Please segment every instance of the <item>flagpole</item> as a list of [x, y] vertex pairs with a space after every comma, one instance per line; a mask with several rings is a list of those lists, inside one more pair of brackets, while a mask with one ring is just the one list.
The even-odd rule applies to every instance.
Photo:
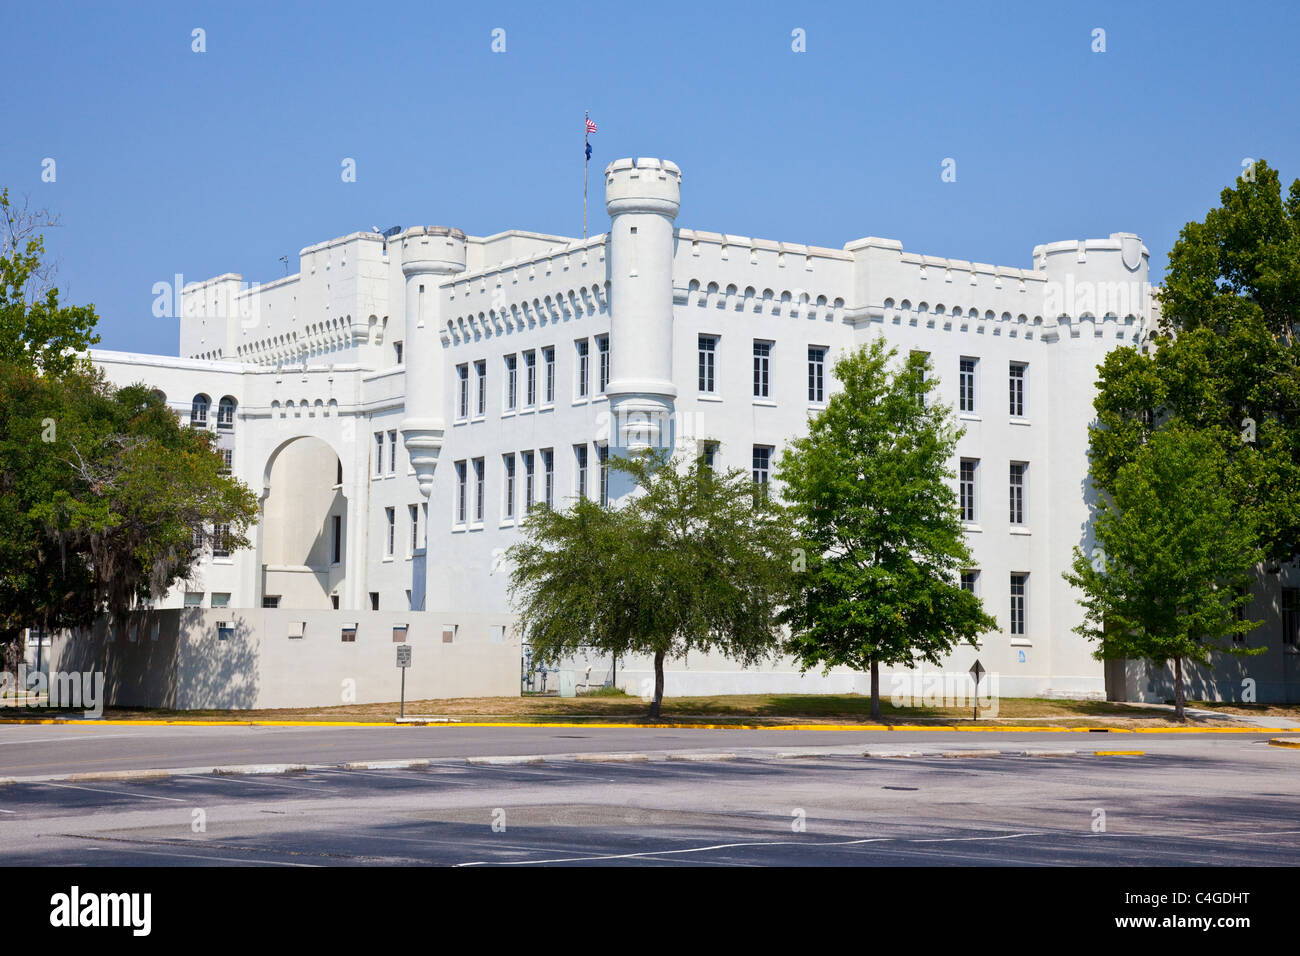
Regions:
[[583, 206], [583, 239], [587, 239], [587, 202], [588, 180], [589, 154], [589, 131], [586, 120], [589, 120], [589, 111], [585, 111], [584, 132], [584, 183]]

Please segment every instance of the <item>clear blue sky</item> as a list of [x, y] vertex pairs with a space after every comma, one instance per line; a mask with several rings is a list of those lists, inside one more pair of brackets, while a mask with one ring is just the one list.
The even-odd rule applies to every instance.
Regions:
[[[64, 225], [48, 239], [68, 301], [95, 303], [105, 348], [175, 353], [176, 320], [152, 318], [153, 284], [181, 272], [190, 282], [232, 270], [250, 281], [272, 281], [305, 245], [376, 225], [449, 224], [481, 236], [513, 227], [575, 236], [581, 232], [582, 111], [595, 119], [591, 232], [606, 230], [600, 172], [613, 158], [635, 155], [670, 157], [684, 169], [681, 226], [836, 247], [866, 234], [895, 238], [916, 252], [1028, 267], [1035, 243], [1132, 231], [1144, 236], [1157, 277], [1183, 223], [1203, 217], [1248, 158], [1266, 158], [1288, 181], [1300, 175], [1300, 5], [1292, 3], [824, 3], [556, 3], [6, 3], [0, 14], [6, 81], [0, 89], [0, 183], [61, 215]], [[191, 53], [192, 29], [205, 29], [207, 53]], [[357, 182], [340, 180], [344, 157], [357, 160]], [[491, 52], [492, 29], [506, 30], [506, 53]], [[45, 157], [57, 162], [57, 182], [40, 181]], [[941, 181], [941, 162], [956, 159], [957, 182]], [[806, 53], [791, 52], [793, 29], [806, 30]], [[1106, 53], [1092, 52], [1092, 30], [1106, 30]]]

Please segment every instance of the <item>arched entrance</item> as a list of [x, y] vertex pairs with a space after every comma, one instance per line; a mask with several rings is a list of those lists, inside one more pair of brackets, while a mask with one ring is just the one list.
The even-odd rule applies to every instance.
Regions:
[[348, 543], [348, 502], [343, 491], [343, 476], [340, 458], [330, 445], [316, 437], [295, 437], [274, 450], [265, 468], [261, 536], [262, 588], [263, 606], [310, 609], [330, 609], [343, 591]]

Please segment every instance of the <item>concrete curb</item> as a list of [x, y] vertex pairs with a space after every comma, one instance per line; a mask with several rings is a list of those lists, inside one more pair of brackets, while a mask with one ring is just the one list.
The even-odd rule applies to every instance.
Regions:
[[472, 765], [506, 766], [540, 764], [545, 762], [545, 757], [541, 755], [530, 755], [526, 756], [483, 756], [466, 758], [468, 763]]
[[63, 780], [70, 783], [147, 780], [171, 778], [175, 771], [163, 769], [144, 769], [136, 770], [85, 772], [66, 775]]
[[737, 759], [736, 753], [669, 753], [665, 758], [670, 761], [707, 762], [720, 761], [728, 761]]
[[1028, 750], [1019, 752], [1019, 756], [1030, 757], [1059, 757], [1074, 756], [1078, 754], [1078, 750], [1069, 749], [1067, 750]]
[[917, 757], [938, 756], [937, 752], [931, 751], [905, 750], [891, 750], [889, 751], [870, 751], [862, 753], [861, 757], [868, 758], [888, 759]]
[[960, 750], [956, 751], [944, 751], [939, 754], [944, 758], [963, 758], [986, 757], [993, 757], [1002, 756], [1002, 752], [997, 750]]
[[409, 769], [421, 769], [429, 767], [431, 762], [427, 759], [411, 759], [407, 760], [380, 760], [348, 762], [340, 765], [338, 769], [345, 770], [386, 770]]
[[603, 754], [595, 754], [585, 753], [576, 755], [574, 759], [578, 762], [645, 762], [649, 760], [649, 755], [641, 753]]
[[238, 765], [213, 767], [212, 775], [224, 776], [251, 775], [271, 775], [306, 772], [312, 770], [328, 770], [337, 769], [336, 765], [278, 764], [269, 764], [265, 765]]

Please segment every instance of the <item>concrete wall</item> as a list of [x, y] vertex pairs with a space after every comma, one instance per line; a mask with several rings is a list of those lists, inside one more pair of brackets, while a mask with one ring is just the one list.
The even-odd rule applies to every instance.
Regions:
[[[66, 671], [104, 670], [108, 705], [193, 709], [257, 709], [328, 706], [398, 700], [401, 675], [395, 664], [394, 626], [407, 625], [406, 642], [412, 645], [412, 665], [406, 673], [406, 699], [519, 695], [520, 651], [518, 640], [474, 616], [274, 609], [188, 609], [158, 610], [136, 614], [124, 632], [106, 636], [102, 623], [90, 634], [58, 634], [51, 644], [51, 669]], [[355, 642], [342, 641], [343, 627], [356, 624]], [[219, 637], [218, 623], [230, 623], [228, 637]], [[444, 640], [445, 629], [453, 634], [450, 643]]]

